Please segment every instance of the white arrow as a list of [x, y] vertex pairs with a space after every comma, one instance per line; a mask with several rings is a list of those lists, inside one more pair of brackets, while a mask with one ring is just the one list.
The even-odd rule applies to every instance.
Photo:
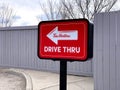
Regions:
[[52, 31], [47, 34], [47, 37], [57, 45], [59, 40], [78, 40], [78, 31], [76, 30], [70, 30], [58, 31], [58, 27], [55, 27]]

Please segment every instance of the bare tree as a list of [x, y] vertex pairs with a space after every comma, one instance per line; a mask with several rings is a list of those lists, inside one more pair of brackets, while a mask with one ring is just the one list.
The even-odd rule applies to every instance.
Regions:
[[109, 12], [115, 4], [117, 1], [118, 0], [67, 0], [65, 1], [66, 0], [62, 1], [62, 4], [65, 9], [64, 10], [66, 11], [64, 11], [66, 14], [66, 18], [70, 19], [70, 18], [74, 19], [75, 18], [86, 18], [91, 21], [93, 21], [94, 17], [94, 16], [96, 13], [105, 12]]
[[10, 27], [13, 23], [15, 19], [15, 17], [14, 19], [15, 14], [13, 10], [13, 8], [9, 7], [10, 6], [6, 4], [2, 4], [0, 7], [0, 27]]
[[[47, 0], [47, 2], [43, 3], [40, 2], [40, 6], [42, 10], [44, 13], [44, 17], [48, 20], [52, 20], [61, 19], [60, 12], [62, 8], [59, 4], [59, 2], [55, 0]], [[41, 17], [37, 17], [38, 19]]]
[[118, 0], [58, 0], [60, 1], [56, 3], [56, 2], [52, 0], [48, 0], [47, 3], [47, 5], [43, 4], [44, 5], [40, 4], [40, 5], [48, 20], [64, 19], [69, 19], [82, 18], [86, 18], [92, 22], [93, 22], [94, 16], [96, 13], [103, 12], [109, 12], [117, 1]]

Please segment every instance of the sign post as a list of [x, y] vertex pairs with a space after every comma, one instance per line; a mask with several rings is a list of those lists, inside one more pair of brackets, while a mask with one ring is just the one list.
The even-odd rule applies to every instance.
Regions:
[[60, 89], [58, 90], [67, 90], [67, 61], [63, 60], [65, 61], [60, 61]]
[[42, 59], [47, 59], [60, 60], [60, 90], [67, 90], [67, 84], [66, 86], [67, 80], [67, 61], [86, 61], [88, 58], [90, 52], [87, 51], [89, 51], [88, 44], [89, 44], [88, 39], [90, 37], [89, 32], [89, 24], [88, 20], [84, 19], [76, 19], [74, 20], [67, 20], [49, 21], [44, 21], [39, 24], [38, 29], [38, 57]]

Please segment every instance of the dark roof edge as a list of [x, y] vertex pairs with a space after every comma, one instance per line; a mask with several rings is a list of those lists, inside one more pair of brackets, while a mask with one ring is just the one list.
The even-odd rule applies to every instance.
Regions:
[[0, 27], [0, 31], [4, 31], [13, 30], [37, 30], [38, 26], [36, 25], [34, 26], [20, 26], [8, 27]]

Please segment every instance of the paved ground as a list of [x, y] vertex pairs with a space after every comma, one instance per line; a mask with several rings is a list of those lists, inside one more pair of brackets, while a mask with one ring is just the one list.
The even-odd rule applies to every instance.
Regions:
[[25, 90], [26, 88], [25, 79], [23, 77], [16, 73], [12, 72], [8, 71], [10, 70], [0, 69], [0, 90]]
[[[48, 72], [37, 71], [33, 70], [15, 69], [11, 68], [12, 69], [5, 69], [7, 70], [1, 69], [0, 70], [0, 90], [59, 90], [59, 74], [52, 73]], [[66, 90], [94, 90], [93, 87], [93, 78], [91, 77], [85, 77], [79, 76], [67, 75], [67, 83], [68, 89]], [[14, 73], [15, 72], [17, 73]]]
[[[52, 73], [48, 72], [44, 72], [32, 70], [23, 70], [21, 71], [29, 75], [31, 79], [33, 87], [33, 90], [59, 90], [59, 74]], [[67, 81], [68, 89], [66, 90], [94, 90], [93, 87], [94, 87], [93, 84], [93, 78], [91, 77], [86, 77], [78, 76], [68, 75], [67, 77]]]

